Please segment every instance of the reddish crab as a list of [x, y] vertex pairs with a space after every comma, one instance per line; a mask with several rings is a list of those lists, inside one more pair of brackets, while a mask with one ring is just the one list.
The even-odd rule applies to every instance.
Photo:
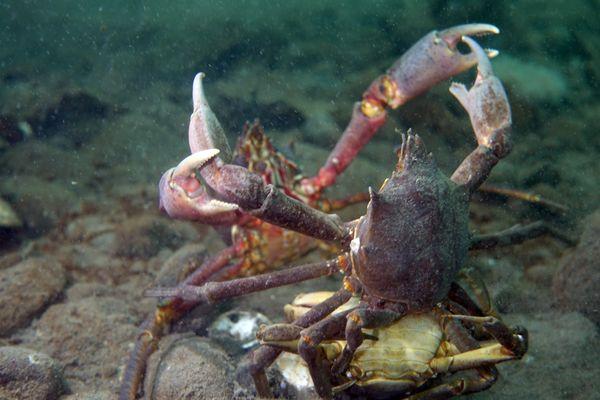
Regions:
[[[397, 105], [409, 96], [403, 88], [411, 89], [410, 95], [425, 89], [406, 77], [416, 72], [409, 60], [425, 63], [429, 83], [450, 71], [454, 74], [460, 70], [453, 61], [459, 59], [478, 64], [478, 73], [473, 87], [468, 91], [463, 85], [453, 84], [451, 91], [468, 112], [479, 145], [461, 164], [449, 179], [441, 173], [419, 137], [409, 133], [403, 140], [396, 169], [378, 192], [371, 191], [366, 215], [345, 225], [337, 216], [326, 214], [290, 197], [242, 167], [226, 163], [217, 156], [218, 150], [204, 150], [183, 161], [184, 165], [193, 165], [212, 192], [210, 196], [236, 210], [273, 224], [324, 240], [337, 242], [344, 251], [336, 258], [272, 273], [220, 282], [209, 282], [199, 286], [188, 282], [177, 287], [151, 290], [148, 295], [175, 299], [182, 304], [205, 304], [327, 275], [340, 271], [345, 275], [344, 288], [294, 322], [295, 333], [301, 336], [298, 351], [308, 366], [317, 391], [323, 397], [331, 397], [332, 387], [326, 365], [318, 356], [318, 344], [343, 331], [347, 345], [331, 367], [336, 372], [344, 371], [362, 340], [362, 329], [386, 326], [408, 314], [426, 311], [446, 298], [469, 249], [487, 247], [493, 244], [522, 241], [533, 232], [530, 226], [483, 237], [471, 237], [468, 230], [468, 203], [471, 195], [487, 177], [496, 163], [510, 152], [509, 130], [511, 123], [510, 108], [502, 85], [494, 75], [486, 53], [470, 37], [461, 37], [473, 51], [463, 56], [456, 52], [445, 56], [443, 66], [430, 64], [440, 43], [448, 51], [448, 41], [434, 32], [415, 45], [420, 51], [412, 49], [390, 71], [367, 91], [362, 110], [356, 108], [353, 120], [341, 139], [342, 144], [357, 143], [361, 147], [382, 121], [383, 108], [370, 107], [375, 104]], [[355, 148], [342, 147], [317, 177], [303, 182], [305, 188], [319, 188], [332, 182], [336, 175], [351, 162], [347, 154], [355, 154]], [[263, 347], [254, 353], [249, 368], [261, 396], [270, 396], [270, 391], [263, 371], [280, 352], [275, 348]], [[352, 295], [361, 296], [360, 306], [341, 317], [336, 314], [328, 316], [333, 310], [349, 300]], [[453, 32], [452, 47], [460, 39], [455, 28], [445, 32]], [[367, 115], [373, 108], [377, 111], [374, 120]]]
[[[295, 165], [276, 152], [256, 124], [247, 129], [232, 158], [223, 130], [207, 103], [202, 88], [202, 73], [196, 76], [193, 87], [194, 111], [190, 118], [189, 141], [192, 154], [162, 176], [160, 184], [160, 207], [172, 217], [192, 220], [213, 225], [231, 245], [206, 261], [179, 286], [183, 289], [189, 286], [198, 286], [209, 280], [219, 280], [242, 275], [250, 275], [285, 264], [320, 245], [332, 249], [330, 243], [335, 240], [347, 247], [349, 242], [348, 229], [336, 216], [322, 213], [339, 209], [349, 204], [367, 200], [366, 194], [358, 194], [347, 199], [332, 201], [322, 198], [322, 193], [349, 164], [386, 119], [386, 107], [395, 108], [440, 82], [475, 65], [481, 56], [475, 53], [461, 54], [455, 48], [463, 35], [478, 35], [497, 32], [497, 27], [481, 24], [470, 24], [428, 34], [418, 42], [383, 75], [373, 82], [356, 105], [350, 123], [324, 166], [314, 178], [302, 178]], [[126, 370], [120, 394], [121, 399], [135, 398], [146, 359], [168, 327], [201, 302], [175, 294], [161, 301], [156, 311], [143, 325]]]
[[[185, 279], [184, 284], [199, 285], [208, 280], [223, 280], [238, 276], [253, 275], [286, 264], [319, 247], [328, 253], [337, 250], [330, 244], [266, 222], [240, 210], [237, 206], [211, 198], [194, 177], [194, 167], [188, 164], [189, 158], [174, 168], [166, 172], [160, 182], [161, 192], [160, 207], [176, 218], [196, 220], [213, 225], [229, 246], [203, 262], [201, 266]], [[245, 126], [243, 135], [239, 139], [232, 162], [260, 176], [265, 183], [274, 185], [288, 195], [323, 211], [338, 210], [351, 204], [368, 200], [368, 193], [359, 193], [344, 199], [333, 200], [321, 197], [320, 190], [307, 197], [298, 188], [303, 177], [295, 164], [276, 151], [260, 125], [256, 122]], [[134, 398], [145, 367], [145, 361], [167, 329], [196, 305], [194, 303], [184, 302], [177, 298], [161, 301], [156, 310], [143, 324], [127, 367], [121, 394], [122, 399]], [[190, 147], [194, 151], [199, 140], [224, 138], [219, 124], [204, 100], [201, 82], [203, 75], [199, 74], [194, 82], [195, 111], [190, 121]], [[224, 154], [230, 154], [226, 140], [222, 140], [220, 146], [226, 149]], [[212, 126], [202, 126], [207, 119]], [[216, 128], [219, 134], [212, 134]]]

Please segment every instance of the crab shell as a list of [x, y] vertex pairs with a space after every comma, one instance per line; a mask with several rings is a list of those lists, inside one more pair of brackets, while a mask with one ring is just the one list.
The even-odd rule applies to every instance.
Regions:
[[[360, 392], [370, 398], [385, 398], [405, 393], [421, 386], [433, 376], [434, 372], [430, 365], [439, 352], [444, 336], [438, 317], [433, 311], [408, 315], [390, 326], [378, 329], [363, 329], [365, 334], [377, 337], [379, 340], [365, 340], [357, 350], [345, 374], [348, 380], [354, 382], [352, 386], [360, 388]], [[333, 292], [313, 292], [297, 296], [293, 303], [285, 306], [284, 310], [287, 320], [290, 321], [304, 314], [315, 303], [331, 296]], [[312, 387], [304, 362], [295, 354], [285, 353], [285, 357], [277, 362], [284, 376], [306, 374], [307, 387]], [[323, 341], [320, 346], [329, 360], [334, 360], [342, 351], [345, 344], [344, 340]], [[355, 297], [334, 312], [340, 312], [357, 306], [359, 299]], [[298, 381], [297, 377], [293, 377], [294, 381]]]
[[366, 214], [357, 225], [351, 247], [351, 252], [354, 274], [359, 278], [368, 297], [378, 302], [402, 303], [412, 312], [427, 310], [445, 298], [452, 282], [466, 258], [469, 244], [468, 219], [468, 198], [466, 192], [441, 173], [419, 137], [409, 133], [400, 152], [396, 170], [377, 193], [371, 190], [371, 197]]

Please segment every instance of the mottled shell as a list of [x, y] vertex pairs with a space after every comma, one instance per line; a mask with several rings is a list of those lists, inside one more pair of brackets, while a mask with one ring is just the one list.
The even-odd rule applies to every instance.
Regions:
[[358, 348], [348, 369], [348, 373], [357, 380], [356, 385], [366, 388], [373, 392], [381, 394], [408, 390], [420, 386], [433, 375], [429, 362], [434, 358], [442, 340], [443, 334], [437, 318], [433, 313], [422, 313], [420, 314], [410, 314], [390, 326], [379, 329], [370, 330], [364, 329], [365, 333], [378, 337], [377, 341], [367, 340]]
[[466, 257], [469, 242], [468, 225], [468, 202], [465, 192], [439, 171], [430, 155], [426, 154], [423, 143], [418, 137], [409, 134], [408, 139], [404, 140], [397, 169], [377, 194], [372, 192], [366, 215], [359, 221], [351, 248], [354, 271], [362, 283], [367, 295], [395, 303], [403, 303], [412, 311], [426, 310], [445, 298], [450, 286]]

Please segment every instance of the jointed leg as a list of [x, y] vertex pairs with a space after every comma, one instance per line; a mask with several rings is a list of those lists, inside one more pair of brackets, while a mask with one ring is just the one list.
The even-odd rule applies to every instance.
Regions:
[[512, 328], [509, 327], [496, 317], [488, 316], [483, 317], [458, 315], [451, 315], [448, 317], [455, 320], [466, 321], [481, 325], [483, 329], [496, 339], [503, 349], [502, 353], [506, 356], [510, 356], [511, 359], [520, 358], [526, 353], [528, 346], [528, 333], [526, 329], [520, 326]]
[[[249, 355], [249, 361], [245, 363], [240, 367], [241, 373], [249, 372], [253, 378], [259, 396], [270, 398], [272, 394], [266, 378], [265, 369], [273, 363], [282, 350], [276, 347], [266, 346], [262, 346]], [[292, 324], [301, 328], [305, 328], [321, 320], [330, 314], [336, 309], [350, 299], [351, 293], [345, 289], [341, 289], [332, 296], [321, 303], [313, 307], [293, 322]]]
[[506, 230], [494, 233], [473, 236], [470, 247], [471, 250], [488, 249], [501, 246], [507, 246], [521, 243], [527, 240], [535, 238], [543, 235], [548, 234], [570, 245], [575, 245], [577, 241], [558, 231], [543, 221], [538, 221], [524, 226], [520, 225], [516, 225]]
[[[171, 297], [162, 300], [154, 312], [142, 325], [125, 369], [119, 395], [119, 400], [135, 399], [140, 383], [143, 378], [147, 359], [155, 350], [158, 343], [173, 322], [179, 319], [197, 304], [192, 301], [185, 301], [177, 297]], [[216, 255], [206, 260], [178, 286], [199, 285], [214, 277], [220, 271], [228, 265], [238, 254], [236, 248], [232, 246], [222, 250]]]
[[177, 297], [186, 302], [193, 302], [197, 305], [213, 303], [217, 301], [237, 297], [271, 288], [283, 286], [332, 274], [338, 271], [341, 265], [346, 262], [347, 254], [331, 260], [304, 265], [270, 273], [222, 282], [209, 282], [201, 286], [184, 285], [173, 288], [159, 288], [148, 290], [145, 294], [152, 297]]
[[446, 382], [432, 388], [408, 397], [407, 400], [434, 400], [449, 399], [453, 397], [482, 391], [487, 389], [495, 383], [498, 377], [498, 373], [495, 367], [483, 367], [476, 370], [477, 375], [472, 377], [465, 377]]
[[344, 312], [331, 315], [324, 319], [307, 328], [300, 333], [300, 339], [298, 343], [298, 353], [306, 362], [317, 393], [322, 398], [330, 398], [332, 395], [331, 371], [330, 364], [319, 344], [325, 340], [342, 337], [348, 312]]
[[481, 192], [513, 198], [541, 206], [553, 211], [563, 212], [567, 212], [569, 208], [564, 205], [548, 199], [543, 198], [541, 195], [529, 192], [513, 189], [503, 188], [486, 184], [480, 186], [478, 190]]

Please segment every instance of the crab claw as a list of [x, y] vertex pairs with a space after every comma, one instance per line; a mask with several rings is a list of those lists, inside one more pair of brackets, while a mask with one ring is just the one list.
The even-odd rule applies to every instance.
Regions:
[[463, 84], [457, 83], [452, 84], [450, 91], [457, 99], [469, 114], [478, 143], [491, 149], [496, 157], [503, 158], [511, 151], [509, 132], [511, 125], [511, 113], [509, 103], [503, 87], [500, 81], [493, 73], [491, 64], [484, 50], [472, 39], [466, 36], [461, 39], [469, 46], [478, 63], [476, 80], [469, 90]]
[[[399, 59], [391, 66], [387, 73], [371, 84], [364, 97], [371, 100], [372, 105], [384, 104], [391, 108], [396, 108], [433, 87], [438, 83], [467, 70], [477, 63], [477, 58], [473, 53], [463, 54], [458, 50], [457, 45], [464, 35], [480, 36], [499, 33], [499, 29], [493, 25], [485, 24], [467, 24], [457, 26], [441, 31], [432, 31], [417, 42]], [[488, 57], [495, 57], [499, 53], [494, 50], [488, 50]]]
[[198, 73], [193, 82], [193, 104], [194, 110], [190, 117], [190, 121], [188, 133], [189, 146], [192, 153], [209, 149], [218, 149], [221, 151], [220, 158], [226, 162], [231, 161], [231, 151], [225, 133], [218, 120], [208, 103], [204, 93], [202, 81], [205, 75], [204, 73]]
[[235, 204], [229, 203], [212, 198], [197, 178], [196, 171], [208, 163], [212, 162], [219, 153], [219, 149], [209, 149], [194, 153], [183, 160], [176, 167], [169, 170], [162, 176], [159, 185], [159, 208], [174, 218], [199, 221], [211, 224], [220, 224], [231, 223], [239, 217], [238, 212], [239, 207]]

